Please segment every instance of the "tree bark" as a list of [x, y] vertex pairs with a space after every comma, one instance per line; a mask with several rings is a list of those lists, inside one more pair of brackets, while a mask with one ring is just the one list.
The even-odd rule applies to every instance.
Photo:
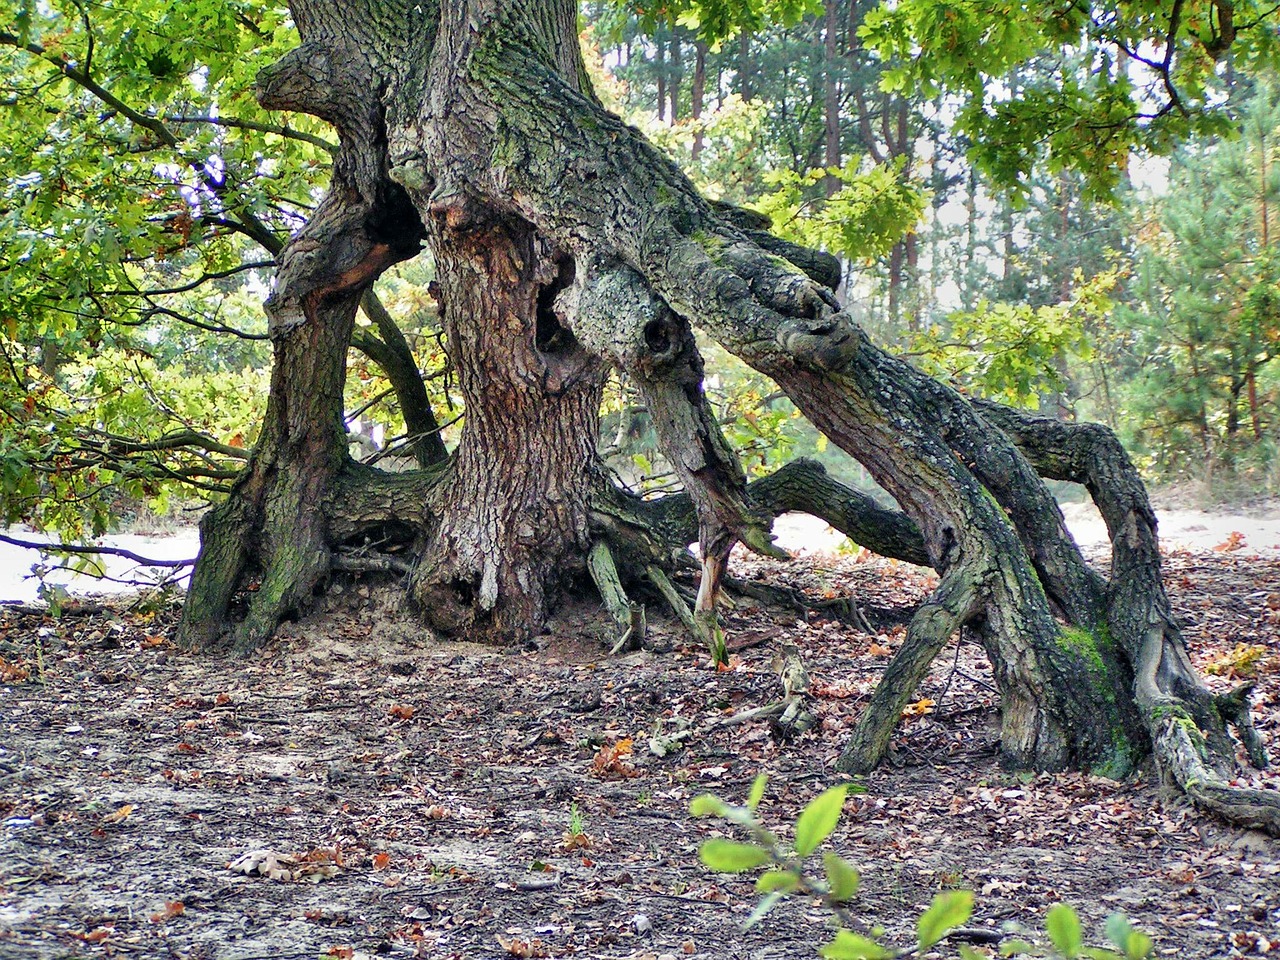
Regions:
[[[467, 416], [452, 472], [441, 495], [440, 513], [433, 537], [410, 581], [410, 595], [428, 623], [442, 633], [516, 639], [540, 632], [550, 595], [560, 583], [581, 575], [589, 541], [589, 494], [599, 476], [596, 448], [603, 382], [601, 365], [558, 322], [550, 307], [556, 292], [571, 279], [572, 261], [557, 258], [524, 224], [488, 219], [457, 221], [455, 208], [434, 209], [431, 240], [442, 297], [449, 353], [457, 370]], [[485, 211], [468, 211], [465, 216], [485, 218]]]
[[[712, 627], [728, 549], [736, 540], [771, 553], [768, 523], [782, 503], [837, 504], [831, 516], [867, 518], [883, 549], [931, 563], [942, 581], [912, 622], [839, 765], [864, 770], [883, 757], [905, 703], [948, 638], [967, 625], [981, 636], [1001, 691], [1003, 757], [1012, 766], [1040, 769], [1078, 767], [1120, 776], [1147, 753], [1197, 802], [1234, 820], [1280, 833], [1276, 794], [1230, 787], [1234, 758], [1226, 720], [1247, 740], [1247, 704], [1215, 701], [1192, 670], [1160, 583], [1154, 519], [1139, 478], [1109, 430], [1038, 419], [969, 400], [873, 345], [820, 280], [822, 263], [768, 243], [742, 215], [714, 208], [636, 131], [601, 109], [584, 77], [573, 0], [482, 0], [334, 12], [332, 0], [294, 0], [304, 46], [261, 80], [264, 103], [331, 118], [343, 141], [330, 195], [283, 256], [270, 308], [277, 350], [268, 420], [249, 472], [209, 523], [183, 629], [190, 643], [209, 643], [225, 621], [232, 594], [261, 570], [234, 645], [250, 648], [324, 581], [338, 551], [374, 529], [417, 553], [408, 590], [425, 619], [440, 631], [516, 639], [537, 632], [557, 591], [591, 571], [620, 625], [637, 623], [624, 590], [645, 579], [678, 610], [684, 605], [662, 570], [695, 516], [703, 559], [696, 623]], [[444, 324], [468, 414], [461, 444], [451, 464], [401, 478], [347, 463], [341, 426], [342, 363], [359, 299], [381, 270], [417, 249], [423, 226], [437, 264]], [[751, 487], [706, 405], [694, 324], [777, 383], [819, 429], [863, 464], [897, 500], [906, 516], [866, 510], [804, 466]], [[610, 488], [596, 466], [596, 433], [603, 363], [617, 364], [637, 385], [687, 495], [664, 505], [639, 505]], [[1083, 481], [1105, 515], [1113, 542], [1112, 577], [1106, 581], [1084, 563], [1040, 474]]]
[[[275, 358], [265, 421], [248, 468], [227, 500], [207, 515], [201, 525], [201, 547], [179, 630], [180, 641], [192, 647], [227, 646], [246, 653], [267, 641], [282, 618], [302, 606], [329, 574], [331, 557], [322, 506], [347, 458], [342, 399], [346, 355], [360, 298], [385, 268], [418, 252], [422, 230], [403, 190], [386, 178], [387, 157], [380, 105], [366, 96], [380, 72], [367, 55], [393, 8], [375, 6], [354, 22], [327, 6], [295, 10], [304, 45], [258, 76], [258, 98], [267, 107], [305, 111], [334, 123], [341, 142], [329, 191], [310, 221], [280, 252], [275, 289], [266, 303]], [[227, 616], [234, 596], [246, 590], [246, 613], [235, 623]], [[427, 30], [416, 42], [429, 48], [433, 31]]]

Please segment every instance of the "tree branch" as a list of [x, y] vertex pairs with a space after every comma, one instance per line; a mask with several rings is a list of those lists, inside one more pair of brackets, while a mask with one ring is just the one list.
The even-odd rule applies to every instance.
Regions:
[[145, 557], [124, 548], [90, 545], [75, 545], [63, 543], [51, 543], [25, 540], [0, 533], [0, 541], [19, 547], [39, 550], [43, 552], [115, 556], [130, 560], [144, 566], [173, 569], [184, 568], [195, 564], [195, 559], [165, 560]]

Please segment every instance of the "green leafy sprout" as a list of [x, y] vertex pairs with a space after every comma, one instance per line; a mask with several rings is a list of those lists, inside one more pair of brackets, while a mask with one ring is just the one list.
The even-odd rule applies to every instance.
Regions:
[[[939, 892], [916, 922], [917, 945], [907, 950], [881, 944], [877, 927], [869, 937], [852, 931], [851, 903], [859, 891], [860, 873], [855, 866], [831, 850], [821, 852], [821, 873], [808, 867], [808, 861], [837, 828], [848, 795], [866, 790], [854, 782], [829, 787], [806, 805], [795, 822], [792, 841], [788, 843], [764, 825], [757, 813], [767, 787], [767, 775], [761, 774], [755, 778], [744, 806], [733, 805], [708, 792], [693, 798], [689, 812], [694, 816], [716, 816], [746, 831], [750, 840], [740, 841], [717, 837], [706, 840], [699, 849], [699, 857], [709, 869], [723, 873], [743, 873], [765, 867], [755, 884], [762, 897], [744, 924], [746, 930], [757, 924], [786, 896], [817, 897], [832, 911], [836, 926], [832, 939], [816, 949], [823, 960], [889, 960], [928, 952], [969, 921], [974, 909], [974, 894], [966, 889]], [[1000, 945], [1000, 957], [1048, 957], [1057, 960], [1146, 960], [1154, 954], [1154, 942], [1118, 913], [1109, 917], [1104, 932], [1115, 949], [1086, 946], [1080, 918], [1072, 907], [1058, 903], [1047, 912], [1045, 928], [1049, 947], [1009, 937]], [[965, 944], [957, 945], [960, 960], [982, 960], [986, 955]]]

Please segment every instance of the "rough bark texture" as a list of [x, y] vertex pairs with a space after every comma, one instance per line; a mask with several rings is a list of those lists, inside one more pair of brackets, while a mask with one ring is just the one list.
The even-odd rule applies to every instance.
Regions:
[[[278, 619], [371, 541], [413, 548], [410, 596], [437, 629], [517, 638], [537, 631], [556, 589], [590, 570], [625, 640], [639, 622], [626, 591], [645, 584], [689, 624], [695, 621], [667, 576], [696, 525], [703, 555], [696, 622], [711, 626], [728, 550], [736, 540], [769, 552], [768, 522], [783, 508], [821, 514], [871, 548], [934, 566], [942, 583], [916, 616], [839, 765], [864, 770], [883, 757], [902, 709], [941, 647], [964, 625], [976, 629], [990, 657], [1002, 697], [1002, 750], [1010, 765], [1041, 769], [1080, 767], [1120, 776], [1147, 754], [1196, 801], [1240, 822], [1280, 832], [1275, 796], [1228, 786], [1235, 755], [1223, 719], [1235, 724], [1256, 762], [1263, 762], [1243, 698], [1215, 702], [1193, 672], [1160, 584], [1154, 520], [1139, 479], [1111, 434], [975, 404], [877, 348], [838, 306], [831, 259], [777, 241], [748, 213], [713, 207], [637, 132], [603, 110], [589, 89], [578, 48], [574, 0], [466, 0], [446, 5], [346, 4], [339, 15], [334, 0], [294, 0], [304, 44], [261, 80], [263, 103], [325, 116], [337, 125], [343, 142], [330, 195], [283, 256], [270, 308], [277, 355], [268, 420], [251, 468], [232, 498], [209, 520], [183, 631], [190, 643], [211, 643], [248, 575], [263, 577], [236, 635], [240, 649], [262, 641]], [[468, 412], [462, 444], [448, 464], [399, 479], [346, 463], [340, 418], [342, 362], [359, 298], [382, 268], [416, 250], [423, 226], [438, 268], [444, 326]], [[903, 515], [864, 502], [802, 463], [750, 486], [706, 405], [694, 325], [773, 379], [821, 431], [865, 465], [902, 507]], [[602, 364], [626, 370], [651, 412], [662, 448], [686, 487], [685, 496], [650, 505], [612, 489], [595, 465]], [[1115, 549], [1109, 581], [1090, 569], [1072, 541], [1040, 474], [1084, 481], [1106, 516]]]
[[[279, 258], [276, 286], [266, 305], [275, 357], [268, 410], [250, 466], [229, 498], [202, 522], [202, 547], [184, 611], [179, 638], [190, 646], [228, 645], [242, 653], [268, 640], [280, 620], [304, 602], [329, 574], [331, 557], [321, 504], [347, 458], [341, 394], [345, 361], [359, 299], [385, 268], [418, 252], [421, 228], [403, 191], [386, 178], [387, 160], [381, 105], [367, 95], [384, 77], [370, 53], [389, 12], [402, 14], [396, 30], [414, 35], [429, 48], [430, 27], [409, 30], [403, 12], [374, 5], [358, 28], [343, 12], [324, 6], [294, 11], [305, 44], [258, 77], [258, 96], [264, 106], [305, 111], [333, 122], [341, 139], [330, 190], [305, 228], [289, 241]], [[249, 587], [246, 613], [234, 626], [227, 622], [233, 594]]]
[[541, 631], [548, 591], [580, 572], [589, 544], [589, 493], [598, 476], [595, 449], [602, 389], [601, 365], [556, 320], [549, 305], [565, 268], [525, 225], [501, 222], [456, 222], [450, 209], [435, 215], [431, 238], [444, 308], [444, 322], [467, 413], [466, 427], [444, 492], [435, 533], [412, 578], [411, 595], [430, 625], [448, 634], [492, 632], [500, 637], [520, 637]]

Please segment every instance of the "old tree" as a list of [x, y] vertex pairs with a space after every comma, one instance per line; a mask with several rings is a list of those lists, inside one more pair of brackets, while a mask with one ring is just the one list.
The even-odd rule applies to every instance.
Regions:
[[[255, 649], [352, 559], [351, 547], [372, 544], [402, 548], [393, 558], [363, 549], [358, 562], [406, 574], [407, 601], [434, 631], [503, 641], [535, 634], [562, 598], [599, 591], [624, 634], [635, 627], [633, 600], [667, 604], [714, 645], [721, 643], [715, 611], [732, 545], [771, 552], [770, 520], [789, 508], [820, 514], [873, 550], [935, 567], [941, 584], [918, 612], [841, 759], [846, 770], [869, 770], [884, 754], [898, 716], [942, 646], [963, 626], [980, 636], [1000, 687], [1004, 761], [1019, 769], [1087, 769], [1119, 777], [1148, 758], [1196, 802], [1236, 822], [1280, 833], [1280, 796], [1234, 787], [1238, 742], [1255, 765], [1266, 762], [1244, 695], [1212, 696], [1193, 669], [1161, 583], [1155, 518], [1136, 469], [1107, 428], [1052, 420], [968, 398], [877, 347], [843, 311], [831, 289], [839, 274], [831, 258], [775, 239], [759, 215], [706, 201], [673, 163], [596, 100], [583, 62], [574, 0], [295, 0], [290, 5], [302, 44], [257, 75], [256, 96], [265, 108], [321, 117], [339, 134], [328, 193], [281, 250], [267, 308], [274, 361], [268, 406], [255, 452], [228, 497], [208, 515], [181, 625], [181, 641], [193, 648]], [[897, 5], [900, 32], [880, 24], [887, 45], [919, 43], [964, 83], [1088, 31], [1139, 58], [1143, 33], [1164, 44], [1143, 58], [1168, 100], [1136, 106], [1131, 84], [1112, 83], [1110, 99], [1085, 91], [1050, 91], [1035, 108], [1058, 110], [1082, 161], [1107, 170], [1144, 129], [1166, 138], [1196, 105], [1186, 103], [1247, 26], [1229, 3], [1074, 6], [1039, 22], [1031, 4], [994, 36], [985, 13], [915, 0]], [[705, 400], [695, 328], [773, 380], [824, 435], [863, 464], [903, 510], [883, 511], [802, 461], [750, 485]], [[466, 410], [465, 432], [451, 456], [435, 438], [433, 421], [370, 287], [383, 272], [426, 247], [436, 266], [434, 291]], [[382, 357], [421, 442], [418, 470], [390, 474], [351, 460], [343, 420], [343, 375], [362, 303], [384, 336]], [[636, 384], [685, 493], [645, 502], [617, 488], [597, 457], [602, 384], [613, 366]], [[1107, 577], [1084, 562], [1042, 477], [1083, 483], [1104, 515], [1113, 544]], [[1060, 131], [982, 103], [976, 101], [1014, 155], [1045, 137], [1052, 161]], [[698, 539], [701, 584], [691, 611], [669, 578]], [[709, 32], [758, 16], [757, 4], [696, 5]], [[88, 67], [54, 56], [52, 62], [91, 92]], [[13, 33], [5, 41], [49, 60], [49, 49]], [[168, 128], [149, 114], [129, 118], [159, 135]], [[1173, 84], [1180, 61], [1193, 64], [1188, 88]], [[930, 84], [929, 57], [915, 57], [919, 82]], [[987, 161], [997, 170], [1010, 159], [993, 147]]]

